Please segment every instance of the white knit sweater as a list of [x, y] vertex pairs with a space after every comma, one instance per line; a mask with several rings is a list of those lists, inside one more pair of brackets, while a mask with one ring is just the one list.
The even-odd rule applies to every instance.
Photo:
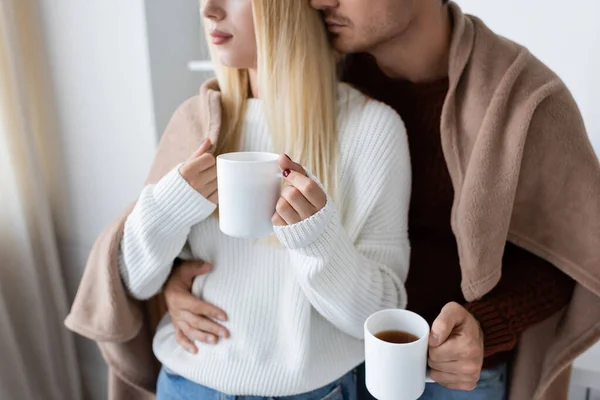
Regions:
[[[363, 361], [363, 323], [370, 314], [385, 308], [406, 307], [406, 295], [404, 286], [409, 264], [409, 248], [407, 224], [411, 179], [408, 145], [403, 122], [391, 108], [367, 98], [347, 85], [340, 85], [338, 111], [340, 186], [343, 208], [339, 211], [331, 200], [313, 217], [292, 226], [275, 228], [282, 246], [275, 246], [267, 241], [235, 239], [220, 233], [217, 219], [210, 217], [216, 207], [190, 187], [175, 168], [155, 185], [149, 185], [144, 189], [134, 210], [127, 220], [120, 250], [120, 264], [122, 279], [132, 295], [140, 299], [147, 299], [160, 291], [170, 272], [174, 259], [181, 254], [186, 243], [192, 257], [212, 263], [214, 268], [210, 274], [195, 281], [193, 291], [195, 295], [225, 310], [230, 318], [225, 324], [232, 336], [214, 345], [198, 343], [199, 351], [196, 355], [187, 352], [176, 343], [174, 329], [168, 314], [161, 323], [154, 338], [154, 353], [168, 369], [190, 380], [231, 395], [282, 396], [304, 393], [321, 387], [339, 378]], [[244, 122], [242, 151], [272, 151], [271, 138], [266, 125], [260, 100], [250, 100]]]

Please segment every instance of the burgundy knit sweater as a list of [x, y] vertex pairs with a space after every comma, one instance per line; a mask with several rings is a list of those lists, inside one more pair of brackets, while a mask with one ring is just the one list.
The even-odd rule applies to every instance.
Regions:
[[410, 147], [413, 179], [412, 196], [409, 214], [409, 232], [412, 250], [410, 270], [407, 282], [408, 308], [420, 314], [431, 324], [446, 303], [454, 301], [464, 305], [480, 323], [484, 333], [486, 368], [507, 361], [516, 345], [520, 334], [529, 327], [544, 320], [568, 304], [574, 287], [574, 282], [551, 264], [514, 245], [507, 242], [503, 260], [502, 278], [498, 286], [481, 300], [467, 304], [461, 290], [461, 273], [457, 246], [450, 224], [450, 218], [453, 199], [453, 188], [442, 149], [440, 130], [441, 113], [448, 89], [448, 79], [426, 84], [419, 84], [389, 79], [380, 71], [372, 58], [365, 55], [355, 55], [347, 58], [343, 70], [343, 79], [370, 96], [391, 106], [399, 113], [406, 125]]

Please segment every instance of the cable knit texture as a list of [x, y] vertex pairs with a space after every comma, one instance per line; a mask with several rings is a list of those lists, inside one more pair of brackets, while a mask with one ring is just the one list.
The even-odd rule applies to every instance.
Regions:
[[206, 219], [215, 211], [216, 205], [207, 200], [190, 186], [180, 174], [178, 166], [155, 185], [147, 186], [142, 192], [139, 200], [142, 205], [135, 208], [127, 220], [125, 228], [126, 234], [122, 240], [119, 264], [121, 275], [130, 292], [138, 299], [148, 299], [158, 292], [169, 275], [173, 261], [164, 255], [169, 254], [179, 254], [190, 232], [192, 226]]
[[312, 245], [317, 238], [321, 237], [330, 224], [335, 212], [334, 208], [331, 203], [331, 199], [328, 199], [326, 206], [314, 215], [292, 226], [275, 227], [275, 231], [281, 243], [290, 249], [300, 249]]
[[[214, 210], [210, 203], [187, 185], [176, 169], [155, 185], [145, 188], [135, 209], [127, 221], [120, 251], [120, 265], [122, 278], [132, 295], [139, 298], [146, 298], [158, 292], [168, 277], [174, 259], [181, 254], [184, 247], [189, 248], [193, 257], [212, 263], [214, 268], [210, 274], [196, 279], [193, 289], [195, 295], [226, 310], [230, 318], [225, 324], [231, 332], [231, 338], [212, 345], [198, 343], [198, 355], [189, 354], [177, 345], [173, 326], [168, 315], [161, 321], [154, 340], [154, 352], [161, 362], [172, 371], [190, 380], [231, 395], [284, 396], [308, 392], [334, 381], [363, 361], [363, 323], [370, 314], [385, 308], [406, 307], [406, 296], [403, 284], [408, 273], [409, 253], [407, 222], [411, 182], [410, 163], [405, 128], [399, 116], [387, 106], [373, 101], [346, 85], [340, 85], [338, 110], [339, 164], [341, 173], [335, 201], [329, 198], [325, 207], [313, 216], [295, 225], [275, 228], [281, 245], [276, 246], [265, 240], [246, 240], [232, 238], [220, 233], [217, 219], [210, 216]], [[242, 151], [273, 151], [260, 100], [250, 100], [245, 118], [241, 147]]]

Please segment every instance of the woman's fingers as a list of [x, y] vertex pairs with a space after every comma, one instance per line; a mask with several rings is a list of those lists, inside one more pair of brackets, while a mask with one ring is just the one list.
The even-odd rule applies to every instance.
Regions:
[[287, 201], [300, 217], [302, 221], [303, 220], [308, 218], [313, 215], [317, 212], [316, 208], [313, 206], [299, 190], [293, 186], [287, 186], [283, 188], [281, 196]]
[[286, 170], [283, 175], [287, 182], [300, 191], [305, 198], [309, 201], [316, 210], [321, 210], [326, 204], [327, 200], [327, 196], [321, 187], [312, 179], [298, 172]]
[[287, 200], [282, 197], [278, 201], [276, 207], [276, 211], [279, 216], [285, 221], [286, 225], [292, 225], [297, 223], [301, 221], [302, 219], [300, 216], [288, 202]]

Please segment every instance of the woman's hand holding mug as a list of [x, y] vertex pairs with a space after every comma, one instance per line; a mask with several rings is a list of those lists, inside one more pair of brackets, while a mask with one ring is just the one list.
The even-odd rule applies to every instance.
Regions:
[[198, 150], [182, 165], [180, 166], [179, 171], [183, 178], [197, 191], [204, 197], [213, 203], [218, 204], [217, 176], [216, 161], [214, 156], [207, 152], [212, 145], [210, 140], [206, 139], [202, 144]]
[[[262, 152], [235, 152], [217, 156], [217, 177], [219, 192], [219, 222], [221, 231], [227, 235], [238, 238], [261, 238], [271, 236], [274, 232], [273, 227], [291, 225], [303, 221], [323, 209], [327, 202], [327, 196], [319, 184], [309, 177], [301, 165], [292, 161], [288, 156]], [[282, 176], [287, 184], [281, 189]], [[196, 161], [192, 159], [191, 163], [192, 167]]]
[[324, 208], [327, 202], [327, 195], [319, 185], [307, 175], [303, 167], [299, 164], [294, 162], [286, 155], [282, 155], [279, 160], [279, 165], [283, 172], [283, 176], [287, 183], [281, 191], [281, 196], [278, 201], [276, 207], [276, 211], [272, 218], [273, 225], [278, 226], [292, 225], [309, 218]]

